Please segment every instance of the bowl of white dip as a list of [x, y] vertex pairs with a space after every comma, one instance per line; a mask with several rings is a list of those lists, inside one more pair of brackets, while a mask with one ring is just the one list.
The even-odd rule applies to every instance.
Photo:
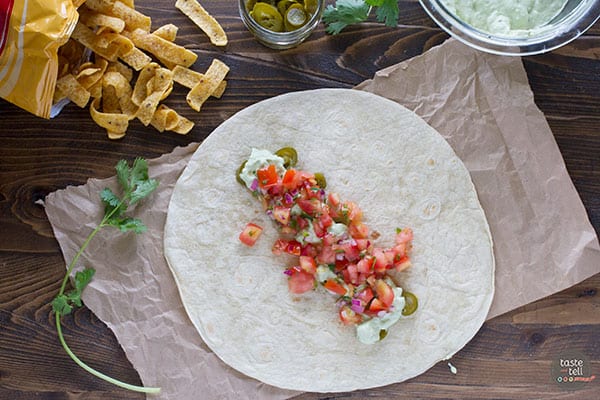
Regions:
[[598, 20], [600, 16], [600, 0], [419, 0], [424, 9], [437, 24], [452, 36], [466, 44], [483, 51], [495, 54], [520, 56], [538, 54], [550, 51], [573, 41]]

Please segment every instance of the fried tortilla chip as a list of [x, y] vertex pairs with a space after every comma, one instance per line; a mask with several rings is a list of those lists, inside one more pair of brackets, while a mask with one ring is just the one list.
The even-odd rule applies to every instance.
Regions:
[[175, 6], [196, 24], [201, 30], [207, 34], [211, 42], [212, 43], [217, 46], [225, 46], [228, 42], [227, 36], [224, 30], [217, 20], [213, 17], [195, 0], [177, 0]]
[[[190, 89], [194, 88], [199, 82], [205, 78], [204, 74], [198, 72], [185, 67], [180, 66], [176, 66], [173, 70], [173, 80], [181, 85]], [[217, 98], [220, 98], [226, 89], [227, 83], [224, 79], [219, 84], [213, 93], [210, 95]]]
[[93, 120], [100, 126], [106, 129], [109, 139], [118, 139], [123, 137], [127, 130], [129, 123], [129, 118], [127, 115], [120, 113], [105, 113], [99, 110], [101, 98], [95, 98], [90, 105], [90, 113]]
[[178, 31], [178, 27], [175, 25], [171, 24], [167, 24], [158, 28], [153, 32], [151, 32], [155, 35], [160, 37], [165, 40], [172, 42], [174, 42], [176, 38]]
[[145, 50], [152, 54], [162, 63], [170, 69], [171, 69], [176, 65], [181, 65], [187, 67], [191, 66], [197, 59], [197, 55], [193, 52], [179, 45], [164, 39], [159, 36], [146, 32], [140, 29], [137, 29], [129, 34], [135, 45], [141, 49]]
[[66, 96], [70, 100], [78, 106], [84, 108], [87, 104], [90, 98], [90, 92], [84, 88], [72, 74], [67, 74], [57, 80], [56, 86], [62, 95]]
[[187, 134], [194, 127], [194, 123], [188, 119], [180, 115], [174, 110], [165, 105], [159, 105], [154, 114], [151, 121], [151, 125], [160, 132], [166, 131], [172, 131], [181, 134]]
[[208, 98], [219, 86], [229, 71], [229, 67], [224, 63], [219, 60], [215, 59], [212, 62], [203, 78], [189, 91], [186, 97], [186, 101], [194, 111], [199, 111], [202, 105]]

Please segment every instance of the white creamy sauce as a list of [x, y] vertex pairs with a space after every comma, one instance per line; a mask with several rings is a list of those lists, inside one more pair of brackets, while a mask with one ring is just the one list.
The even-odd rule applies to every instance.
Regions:
[[393, 288], [394, 294], [393, 307], [392, 311], [386, 313], [380, 317], [375, 317], [365, 322], [356, 325], [356, 334], [360, 342], [367, 344], [374, 344], [380, 340], [380, 331], [386, 330], [397, 322], [402, 316], [402, 310], [405, 305], [405, 300], [402, 294], [402, 289], [398, 287]]
[[473, 27], [485, 32], [497, 35], [510, 36], [521, 36], [546, 24], [559, 14], [567, 2], [566, 0], [441, 0], [447, 9], [460, 19]]
[[249, 189], [253, 182], [257, 178], [256, 174], [259, 169], [266, 167], [271, 164], [275, 165], [278, 172], [281, 174], [285, 172], [284, 159], [274, 154], [267, 150], [253, 148], [250, 156], [239, 175]]

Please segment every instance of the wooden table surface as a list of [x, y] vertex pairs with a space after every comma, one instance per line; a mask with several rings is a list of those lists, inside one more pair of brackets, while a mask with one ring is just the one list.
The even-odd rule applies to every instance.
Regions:
[[[400, 27], [390, 28], [371, 22], [352, 28], [335, 37], [327, 36], [322, 24], [306, 43], [293, 50], [276, 52], [257, 44], [241, 23], [235, 1], [203, 0], [204, 7], [222, 23], [231, 41], [226, 48], [215, 48], [173, 5], [174, 1], [136, 0], [136, 9], [152, 17], [154, 27], [171, 22], [181, 27], [177, 41], [200, 55], [194, 68], [204, 72], [215, 56], [230, 66], [227, 90], [221, 99], [210, 99], [199, 114], [186, 110], [184, 89], [176, 85], [172, 105], [198, 124], [188, 136], [157, 132], [134, 121], [124, 139], [111, 142], [92, 121], [88, 111], [69, 104], [56, 119], [48, 121], [33, 116], [0, 99], [0, 399], [142, 399], [143, 395], [122, 390], [93, 377], [72, 363], [58, 342], [50, 305], [65, 271], [63, 258], [42, 206], [35, 203], [57, 189], [84, 183], [90, 177], [111, 177], [115, 163], [121, 158], [156, 157], [178, 146], [205, 139], [214, 128], [237, 111], [260, 100], [291, 91], [328, 87], [349, 88], [369, 78], [378, 70], [421, 53], [443, 42], [448, 36], [435, 26], [416, 1], [400, 1]], [[600, 379], [577, 391], [566, 391], [551, 380], [551, 364], [563, 348], [581, 351], [591, 359], [592, 372], [600, 378], [600, 273], [571, 288], [488, 321], [474, 339], [452, 359], [459, 372], [453, 375], [444, 361], [420, 376], [403, 383], [366, 391], [333, 395], [303, 394], [297, 399], [352, 398], [545, 398], [600, 398]], [[523, 59], [537, 105], [545, 114], [596, 232], [600, 232], [600, 23], [576, 41], [552, 53]], [[85, 307], [65, 318], [67, 341], [80, 357], [102, 371], [126, 381], [140, 384], [139, 377], [124, 355], [111, 331]]]

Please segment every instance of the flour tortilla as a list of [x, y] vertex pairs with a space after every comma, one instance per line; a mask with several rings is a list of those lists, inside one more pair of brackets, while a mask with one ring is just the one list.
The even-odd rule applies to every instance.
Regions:
[[[288, 93], [250, 106], [223, 123], [201, 144], [177, 183], [171, 199], [165, 230], [165, 255], [176, 280], [185, 309], [206, 344], [228, 365], [249, 376], [279, 388], [318, 392], [338, 392], [369, 388], [400, 382], [424, 372], [439, 361], [451, 357], [475, 335], [483, 323], [493, 297], [494, 260], [490, 232], [467, 169], [441, 135], [412, 112], [391, 101], [369, 93], [341, 88]], [[332, 296], [320, 289], [301, 295], [289, 294], [286, 276], [281, 272], [291, 260], [271, 254], [271, 246], [278, 236], [273, 223], [264, 215], [259, 201], [235, 180], [236, 171], [254, 147], [275, 150], [292, 145], [299, 153], [299, 168], [325, 174], [329, 190], [339, 193], [342, 199], [355, 201], [363, 209], [365, 222], [381, 235], [376, 245], [391, 246], [396, 227], [410, 226], [414, 231], [413, 268], [397, 275], [397, 282], [419, 298], [418, 312], [394, 325], [384, 340], [371, 346], [358, 342], [354, 328], [340, 324]], [[246, 222], [254, 222], [266, 228], [254, 247], [246, 247], [237, 238]]]

